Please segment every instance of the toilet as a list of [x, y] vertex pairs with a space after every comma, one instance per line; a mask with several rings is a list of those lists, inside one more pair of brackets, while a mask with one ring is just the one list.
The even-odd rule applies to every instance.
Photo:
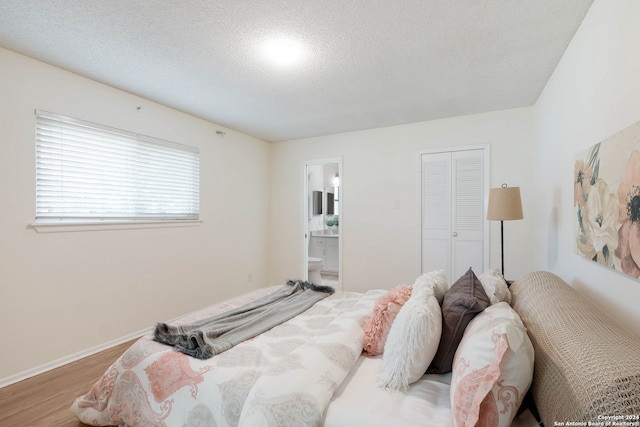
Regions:
[[320, 258], [312, 257], [308, 257], [308, 281], [319, 285], [322, 284], [321, 274], [320, 272], [323, 266], [323, 260]]

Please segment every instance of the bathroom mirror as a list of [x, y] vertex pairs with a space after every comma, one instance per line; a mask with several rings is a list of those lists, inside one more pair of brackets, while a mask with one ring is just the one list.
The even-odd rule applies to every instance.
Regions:
[[327, 215], [334, 215], [334, 194], [327, 191], [326, 196], [326, 204], [327, 208], [326, 209]]
[[338, 207], [339, 199], [339, 186], [330, 186], [325, 188], [326, 202], [325, 207], [326, 205], [326, 211], [327, 215], [339, 215], [339, 205]]
[[322, 202], [323, 197], [323, 193], [320, 191], [313, 191], [312, 195], [313, 205], [313, 215], [321, 215], [323, 212], [323, 200]]

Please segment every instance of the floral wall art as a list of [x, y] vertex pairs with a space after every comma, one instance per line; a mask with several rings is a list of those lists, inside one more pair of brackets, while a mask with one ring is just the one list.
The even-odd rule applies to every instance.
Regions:
[[577, 254], [636, 278], [640, 278], [640, 121], [590, 148], [578, 155], [574, 167], [574, 199], [576, 244]]

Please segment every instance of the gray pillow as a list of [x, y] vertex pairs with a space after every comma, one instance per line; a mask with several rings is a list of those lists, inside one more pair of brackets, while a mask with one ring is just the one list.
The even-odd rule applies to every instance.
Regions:
[[442, 305], [442, 334], [438, 349], [434, 358], [426, 373], [446, 373], [451, 371], [454, 356], [468, 323], [480, 312], [490, 305], [490, 301], [481, 283], [470, 267], [467, 272], [454, 283], [446, 293]]

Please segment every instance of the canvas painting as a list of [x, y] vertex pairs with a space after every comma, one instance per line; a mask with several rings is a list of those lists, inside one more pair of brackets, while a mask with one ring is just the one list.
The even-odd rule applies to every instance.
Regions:
[[640, 278], [640, 121], [586, 150], [578, 155], [574, 167], [574, 199], [576, 250], [579, 255], [636, 278]]

